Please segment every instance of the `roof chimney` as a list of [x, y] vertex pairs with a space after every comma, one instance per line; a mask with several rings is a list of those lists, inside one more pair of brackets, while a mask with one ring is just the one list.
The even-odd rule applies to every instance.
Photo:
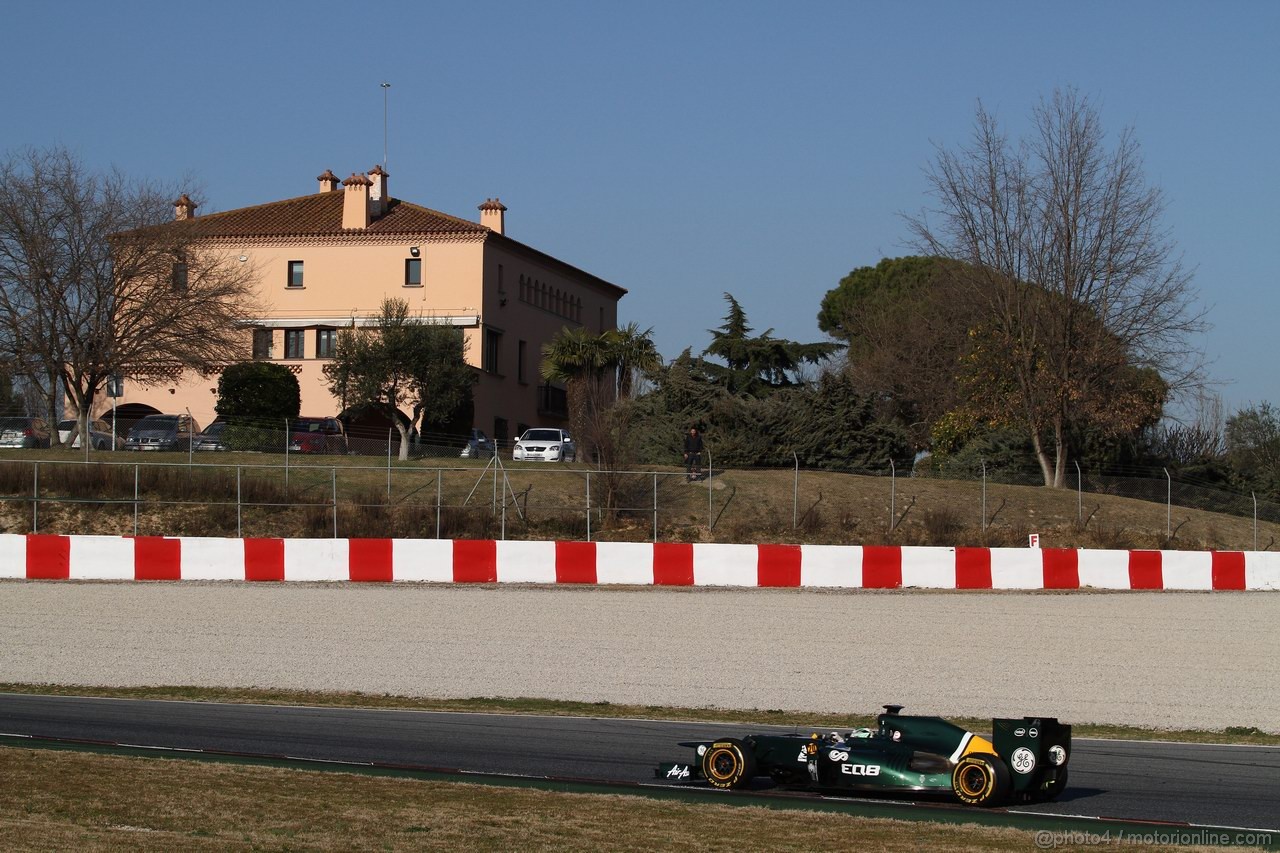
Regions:
[[198, 205], [191, 200], [184, 192], [178, 199], [173, 202], [175, 210], [175, 221], [182, 221], [196, 218], [195, 210]]
[[387, 187], [387, 180], [390, 176], [379, 165], [375, 165], [368, 173], [372, 182], [369, 199], [370, 199], [371, 215], [380, 216], [387, 211], [389, 199]]
[[370, 223], [370, 216], [369, 189], [372, 183], [364, 174], [353, 173], [350, 177], [342, 182], [345, 188], [344, 195], [342, 229], [366, 229]]
[[341, 179], [339, 179], [331, 170], [327, 170], [317, 178], [319, 185], [319, 192], [324, 193], [336, 191]]
[[488, 199], [477, 208], [481, 211], [480, 224], [489, 228], [499, 234], [504, 234], [504, 214], [507, 209], [497, 198]]

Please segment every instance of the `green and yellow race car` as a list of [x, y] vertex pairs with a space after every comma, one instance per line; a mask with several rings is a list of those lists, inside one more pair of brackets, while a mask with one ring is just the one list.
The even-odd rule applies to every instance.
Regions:
[[662, 762], [654, 772], [657, 777], [676, 782], [703, 780], [717, 788], [731, 789], [749, 787], [757, 777], [768, 776], [778, 785], [824, 792], [949, 793], [964, 804], [987, 807], [1013, 802], [1047, 801], [1058, 797], [1067, 784], [1072, 728], [1052, 718], [993, 719], [991, 741], [938, 717], [902, 715], [900, 705], [886, 705], [874, 728], [841, 733], [801, 735], [757, 734], [723, 740], [679, 743], [695, 751], [691, 762]]

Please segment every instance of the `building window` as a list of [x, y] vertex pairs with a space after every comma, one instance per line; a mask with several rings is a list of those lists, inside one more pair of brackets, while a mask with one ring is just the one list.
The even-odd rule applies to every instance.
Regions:
[[526, 383], [526, 378], [525, 374], [526, 366], [526, 354], [527, 342], [523, 340], [519, 340], [517, 350], [517, 379], [522, 384]]
[[188, 267], [185, 262], [180, 261], [173, 263], [171, 286], [174, 293], [185, 294], [188, 289]]
[[287, 286], [291, 288], [300, 288], [304, 286], [304, 262], [300, 261], [288, 261], [288, 275]]
[[304, 330], [298, 329], [290, 329], [285, 331], [285, 353], [284, 357], [287, 359], [300, 359], [304, 357]]
[[404, 285], [407, 287], [418, 287], [422, 286], [422, 263], [421, 258], [410, 258], [405, 260], [405, 276]]
[[273, 339], [274, 335], [272, 329], [254, 329], [253, 334], [252, 355], [253, 359], [257, 360], [272, 359]]
[[490, 374], [497, 374], [499, 361], [501, 338], [501, 333], [492, 329], [485, 329], [483, 369]]
[[316, 335], [316, 358], [333, 358], [336, 350], [337, 330], [331, 329], [318, 329]]

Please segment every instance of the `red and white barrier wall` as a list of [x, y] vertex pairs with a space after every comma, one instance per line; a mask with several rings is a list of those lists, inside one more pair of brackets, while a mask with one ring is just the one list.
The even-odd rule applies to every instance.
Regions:
[[777, 545], [358, 539], [248, 539], [26, 535], [0, 535], [0, 578], [94, 580], [183, 580], [601, 584], [696, 586], [981, 589], [1280, 590], [1280, 553], [869, 546]]

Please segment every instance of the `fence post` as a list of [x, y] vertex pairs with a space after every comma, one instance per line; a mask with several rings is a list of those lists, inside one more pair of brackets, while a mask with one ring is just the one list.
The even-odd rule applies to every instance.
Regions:
[[236, 465], [236, 471], [237, 479], [236, 483], [237, 511], [237, 538], [242, 538], [242, 508], [241, 485], [241, 476], [242, 466]]
[[1079, 525], [1082, 521], [1082, 478], [1081, 469], [1077, 460], [1073, 460], [1077, 471], [1077, 493], [1078, 497], [1077, 504], [1077, 524]]
[[440, 539], [441, 529], [441, 487], [442, 469], [437, 469], [436, 509], [436, 540]]
[[285, 427], [284, 433], [285, 437], [284, 453], [285, 463], [285, 472], [284, 481], [286, 496], [287, 499], [289, 492], [289, 452], [290, 448], [289, 431], [289, 420], [286, 418], [284, 419]]
[[1257, 523], [1257, 503], [1256, 492], [1251, 492], [1253, 503], [1253, 549], [1256, 553], [1257, 549], [1258, 532]]
[[590, 471], [586, 471], [586, 541], [591, 542], [591, 508]]
[[712, 460], [710, 451], [707, 450], [707, 463], [706, 473], [708, 485], [708, 532], [710, 533], [713, 529], [714, 523], [712, 481]]
[[338, 509], [336, 479], [336, 467], [331, 468], [332, 486], [333, 523], [333, 538], [338, 538]]
[[392, 477], [391, 469], [392, 465], [391, 457], [392, 455], [392, 429], [390, 426], [388, 430], [387, 455], [387, 494], [388, 502], [390, 502], [392, 489], [391, 481]]
[[656, 544], [658, 540], [658, 475], [655, 471], [653, 474], [653, 540]]
[[795, 465], [793, 480], [793, 532], [796, 528], [798, 523], [798, 474], [799, 470], [798, 463], [798, 455], [793, 450], [793, 457]]
[[1168, 472], [1167, 468], [1163, 468], [1167, 481], [1167, 491], [1166, 504], [1167, 514], [1166, 537], [1171, 536], [1171, 477]]
[[891, 494], [890, 517], [889, 531], [892, 533], [895, 527], [896, 507], [896, 466], [894, 460], [890, 457], [889, 462], [891, 470]]
[[135, 473], [134, 494], [133, 505], [134, 511], [133, 528], [134, 536], [138, 536], [138, 525], [139, 481], [139, 466], [135, 462]]
[[985, 532], [986, 522], [986, 463], [984, 459], [981, 464], [982, 476], [981, 509], [981, 530]]
[[[39, 498], [38, 491], [39, 487], [38, 482], [39, 461], [33, 463], [33, 495], [32, 508], [33, 512], [32, 533], [38, 533], [38, 508]], [[135, 534], [136, 532], [136, 524], [135, 526]]]

